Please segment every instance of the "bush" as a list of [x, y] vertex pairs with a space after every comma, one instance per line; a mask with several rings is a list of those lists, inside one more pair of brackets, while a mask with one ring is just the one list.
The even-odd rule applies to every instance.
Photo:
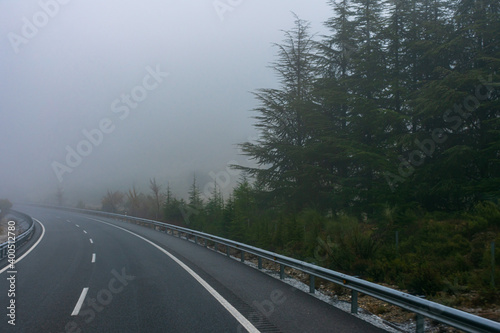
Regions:
[[423, 264], [418, 267], [409, 278], [408, 287], [409, 290], [417, 294], [428, 295], [434, 295], [439, 291], [443, 290], [444, 284], [441, 277], [439, 273], [435, 268], [431, 267], [427, 264]]
[[475, 205], [473, 209], [473, 213], [476, 218], [486, 221], [486, 225], [496, 226], [500, 226], [500, 210], [498, 206], [492, 202], [488, 201], [484, 201]]
[[12, 203], [7, 199], [0, 199], [0, 220], [9, 212], [12, 206]]

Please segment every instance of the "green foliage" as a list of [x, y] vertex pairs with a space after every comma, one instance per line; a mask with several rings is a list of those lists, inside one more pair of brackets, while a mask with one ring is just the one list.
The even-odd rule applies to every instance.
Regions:
[[410, 291], [416, 294], [423, 295], [435, 295], [437, 292], [442, 290], [444, 285], [443, 286], [442, 278], [436, 268], [431, 266], [428, 264], [421, 264], [414, 269], [409, 277], [409, 281], [407, 287]]
[[484, 202], [480, 202], [475, 205], [473, 209], [473, 214], [475, 218], [485, 220], [487, 225], [500, 227], [500, 211], [499, 206], [491, 202], [488, 201]]
[[256, 143], [241, 143], [244, 153], [258, 161], [259, 168], [242, 168], [255, 177], [273, 197], [281, 199], [281, 204], [296, 212], [308, 207], [340, 213], [379, 215], [386, 206], [407, 205], [433, 211], [437, 210], [451, 212], [471, 207], [481, 200], [498, 200], [500, 184], [500, 116], [499, 110], [500, 53], [498, 42], [500, 15], [496, 1], [483, 1], [480, 6], [470, 6], [474, 2], [460, 1], [452, 4], [456, 11], [449, 10], [452, 5], [447, 1], [392, 1], [384, 14], [381, 1], [331, 1], [333, 16], [325, 24], [332, 32], [321, 41], [312, 44], [306, 22], [297, 19], [295, 29], [285, 33], [286, 38], [283, 44], [278, 44], [278, 60], [274, 65], [282, 84], [281, 89], [261, 89], [256, 95], [259, 103], [256, 128], [261, 132], [261, 139]]

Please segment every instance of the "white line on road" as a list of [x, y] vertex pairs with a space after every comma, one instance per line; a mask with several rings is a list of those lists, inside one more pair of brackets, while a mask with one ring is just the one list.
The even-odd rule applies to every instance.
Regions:
[[[45, 229], [44, 225], [38, 220], [34, 219], [33, 220], [37, 222], [41, 225], [42, 229], [42, 233], [40, 237], [36, 243], [20, 257], [15, 261], [15, 265], [16, 264], [19, 262], [33, 250], [40, 242], [43, 238], [45, 233]], [[2, 273], [10, 267], [10, 265], [9, 265], [4, 268], [0, 270], [0, 274]]]
[[70, 220], [66, 220], [68, 222], [72, 222]]
[[75, 223], [76, 227], [80, 227], [78, 226], [80, 225], [76, 224]]
[[72, 316], [76, 316], [78, 315], [84, 301], [89, 288], [87, 287], [85, 288], [83, 288], [82, 292], [79, 298], [71, 315]]
[[155, 247], [161, 251], [168, 256], [185, 270], [196, 280], [234, 317], [248, 332], [253, 333], [260, 333], [260, 331], [251, 323], [235, 308], [214, 289], [210, 285], [191, 269], [181, 261], [170, 253], [155, 243], [133, 232], [119, 226], [99, 220], [91, 218], [86, 218], [88, 219], [103, 223], [122, 230], [131, 234], [147, 242]]
[[93, 243], [93, 240], [91, 239], [89, 239], [90, 243]]
[[96, 254], [94, 252], [92, 255], [92, 261], [90, 262], [95, 263], [96, 258]]

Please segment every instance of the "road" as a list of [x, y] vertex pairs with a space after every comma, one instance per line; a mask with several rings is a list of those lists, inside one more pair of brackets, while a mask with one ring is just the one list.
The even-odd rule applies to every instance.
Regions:
[[[41, 236], [43, 224], [44, 233], [38, 244], [16, 265], [15, 284], [15, 297], [6, 297], [11, 286], [7, 279], [10, 275], [6, 270], [0, 273], [0, 307], [4, 313], [1, 317], [0, 332], [233, 332], [384, 332], [379, 329], [255, 269], [195, 244], [141, 226], [108, 219], [37, 207], [15, 207], [37, 219], [37, 237]], [[7, 308], [11, 299], [15, 300], [15, 326], [8, 324]], [[18, 258], [31, 247], [36, 239], [34, 239], [17, 254]], [[0, 270], [6, 266], [6, 261], [1, 261]]]

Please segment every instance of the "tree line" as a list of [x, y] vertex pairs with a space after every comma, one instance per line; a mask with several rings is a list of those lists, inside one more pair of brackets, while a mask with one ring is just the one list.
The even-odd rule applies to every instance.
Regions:
[[[242, 182], [254, 189], [270, 209], [286, 211], [295, 214], [305, 209], [314, 209], [324, 214], [349, 214], [377, 217], [390, 208], [420, 207], [425, 210], [454, 212], [470, 208], [479, 201], [494, 201], [500, 198], [500, 11], [500, 3], [492, 0], [411, 0], [386, 2], [375, 0], [331, 0], [332, 16], [325, 24], [331, 34], [318, 37], [309, 32], [309, 23], [296, 17], [294, 27], [284, 33], [285, 39], [276, 45], [277, 59], [273, 66], [281, 87], [256, 91], [255, 126], [260, 134], [257, 140], [239, 144], [243, 153], [256, 162], [256, 167], [234, 165], [249, 177]], [[195, 179], [187, 201], [175, 199], [168, 187], [166, 195], [167, 205], [201, 206]], [[127, 195], [130, 213], [146, 209], [137, 205], [139, 193], [132, 188]], [[160, 217], [159, 188], [153, 189], [155, 217]], [[108, 193], [107, 204], [114, 211], [112, 193]], [[225, 201], [215, 193], [212, 204]], [[179, 218], [173, 210], [166, 217]]]
[[[329, 33], [323, 36], [312, 35], [308, 22], [296, 17], [293, 28], [284, 32], [284, 40], [276, 45], [277, 57], [272, 67], [280, 81], [278, 88], [259, 89], [254, 94], [258, 104], [254, 111], [258, 139], [240, 144], [241, 151], [256, 162], [256, 167], [233, 165], [245, 174], [228, 198], [224, 198], [216, 185], [210, 197], [203, 200], [195, 177], [185, 200], [173, 194], [168, 186], [164, 190], [152, 179], [148, 196], [132, 189], [125, 194], [109, 191], [101, 202], [103, 210], [160, 219], [298, 257], [338, 270], [382, 280], [387, 279], [427, 294], [443, 288], [443, 276], [454, 276], [457, 281], [448, 283], [455, 286], [471, 283], [488, 286], [488, 252], [483, 245], [499, 239], [500, 215], [500, 2], [492, 0], [339, 0], [329, 2], [333, 14], [325, 23]], [[395, 249], [394, 234], [401, 230], [401, 244]]]
[[273, 67], [281, 82], [279, 89], [262, 89], [254, 93], [260, 104], [256, 109], [256, 126], [260, 132], [259, 140], [241, 144], [242, 151], [257, 162], [257, 168], [240, 167], [255, 178], [258, 186], [287, 209], [297, 212], [307, 207], [334, 212], [378, 214], [389, 206], [420, 206], [428, 210], [454, 211], [466, 208], [481, 200], [499, 199], [500, 193], [500, 72], [500, 4], [496, 1], [459, 1], [411, 0], [386, 2], [369, 0], [330, 1], [334, 16], [325, 23], [332, 33], [317, 40], [309, 33], [309, 24], [297, 18], [293, 29], [285, 33], [285, 40], [278, 46], [278, 58]]

